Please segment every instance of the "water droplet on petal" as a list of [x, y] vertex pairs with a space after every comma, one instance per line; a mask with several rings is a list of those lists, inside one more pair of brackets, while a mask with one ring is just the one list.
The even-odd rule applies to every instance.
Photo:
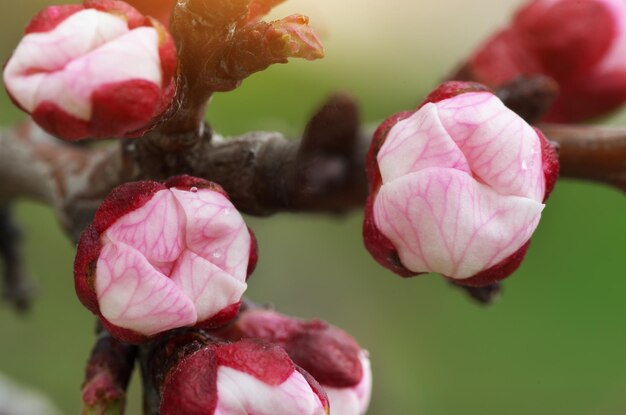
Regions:
[[223, 249], [217, 249], [217, 250], [213, 252], [212, 256], [214, 257], [212, 258], [218, 259], [222, 257], [223, 253]]
[[225, 216], [229, 216], [231, 213], [231, 209], [229, 208], [225, 208], [223, 211], [223, 215]]
[[522, 162], [521, 169], [524, 171], [528, 170], [528, 164], [525, 160], [523, 161]]
[[196, 187], [192, 187], [190, 190], [191, 192], [196, 193], [198, 190], [198, 188]]

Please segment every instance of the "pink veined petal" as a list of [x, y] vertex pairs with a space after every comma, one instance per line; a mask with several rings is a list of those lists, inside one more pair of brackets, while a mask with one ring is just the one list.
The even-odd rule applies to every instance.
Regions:
[[538, 224], [544, 205], [531, 199], [515, 196], [503, 196], [459, 170], [446, 168], [428, 168], [382, 185], [374, 204], [374, 216], [377, 227], [396, 247], [403, 265], [415, 272], [437, 272], [447, 276], [459, 279], [467, 278], [498, 263], [518, 250], [530, 237]]
[[250, 414], [259, 415], [325, 415], [325, 411], [318, 397], [303, 376], [296, 371], [284, 382], [277, 386], [271, 386], [249, 375], [228, 367], [219, 367], [218, 372], [217, 385], [218, 395], [218, 403], [214, 415], [246, 415]]
[[384, 182], [389, 182], [406, 174], [430, 167], [445, 167], [454, 168], [470, 173], [470, 169], [466, 159], [458, 146], [450, 136], [440, 121], [437, 108], [434, 104], [429, 103], [408, 118], [397, 123], [390, 131], [378, 154], [377, 158], [381, 175]]
[[186, 249], [177, 262], [171, 275], [172, 280], [194, 304], [196, 309], [198, 322], [204, 321], [213, 316], [226, 307], [239, 302], [248, 285], [237, 280], [212, 263], [190, 251]]
[[193, 325], [197, 319], [193, 303], [181, 291], [172, 280], [156, 271], [141, 253], [130, 246], [122, 243], [109, 242], [103, 248], [97, 263], [96, 293], [98, 297], [101, 314], [112, 324], [132, 330], [148, 336], [177, 327]]
[[371, 396], [372, 384], [372, 375], [370, 362], [366, 352], [362, 352], [360, 358], [363, 369], [363, 377], [357, 386], [349, 388], [335, 388], [322, 385], [328, 396], [330, 407], [330, 415], [365, 415], [369, 406]]
[[487, 92], [464, 93], [436, 104], [442, 124], [464, 154], [474, 175], [501, 194], [527, 197], [539, 202], [543, 200], [545, 192], [545, 182], [542, 166], [541, 142], [535, 130], [515, 113], [507, 108], [495, 95]]
[[[128, 32], [128, 28], [123, 19], [93, 9], [82, 11], [74, 14], [61, 23], [53, 30], [48, 32], [28, 34], [22, 40], [15, 51], [5, 70], [5, 82], [10, 92], [27, 111], [32, 111], [36, 108], [35, 92], [41, 87], [40, 83], [44, 80], [47, 72], [62, 70], [74, 57], [82, 55], [100, 46], [110, 38], [116, 37]], [[41, 71], [26, 76], [34, 67]], [[78, 32], [82, 36], [75, 36]]]
[[154, 28], [142, 27], [133, 30], [103, 45], [91, 53], [78, 57], [70, 62], [63, 70], [49, 74], [45, 78], [45, 85], [37, 90], [36, 99], [38, 103], [45, 101], [52, 101], [68, 113], [80, 119], [87, 120], [91, 119], [91, 98], [94, 91], [103, 85], [141, 79], [149, 81], [160, 87], [162, 78], [158, 52], [158, 33]]
[[167, 270], [167, 263], [177, 260], [184, 247], [185, 215], [170, 190], [161, 190], [155, 194], [150, 201], [140, 208], [122, 217], [105, 232], [104, 236], [113, 241], [122, 242], [133, 247], [144, 255], [161, 270]]
[[126, 22], [120, 17], [93, 9], [88, 9], [73, 14], [51, 31], [29, 34], [24, 37], [4, 71], [5, 83], [10, 93], [27, 111], [32, 112], [42, 101], [51, 101], [69, 114], [79, 119], [89, 120], [91, 116], [91, 94], [102, 85], [137, 79], [142, 79], [160, 85], [162, 76], [158, 52], [158, 34], [154, 28], [142, 27], [129, 31]]
[[249, 259], [250, 235], [241, 215], [227, 198], [220, 193], [204, 189], [200, 189], [195, 192], [183, 191], [173, 188], [172, 192], [179, 202], [185, 213], [187, 221], [186, 230], [186, 242], [188, 249], [212, 263], [241, 282], [245, 281]]

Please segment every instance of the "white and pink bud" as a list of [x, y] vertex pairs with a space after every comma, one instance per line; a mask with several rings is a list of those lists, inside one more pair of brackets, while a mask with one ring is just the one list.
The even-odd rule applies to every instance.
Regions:
[[78, 246], [74, 269], [76, 291], [81, 302], [101, 319], [102, 323], [115, 338], [134, 343], [140, 343], [171, 329], [182, 327], [193, 327], [213, 328], [226, 323], [238, 314], [241, 298], [247, 287], [246, 280], [256, 264], [257, 255], [255, 238], [220, 186], [200, 179], [180, 175], [162, 184], [150, 181], [127, 183], [113, 190], [97, 211], [93, 223], [83, 232]]
[[281, 347], [260, 341], [244, 340], [231, 343], [222, 343], [196, 333], [178, 335], [158, 349], [151, 363], [153, 367], [165, 369], [166, 373], [155, 376], [160, 396], [160, 415], [239, 415], [243, 414], [266, 415], [328, 415], [328, 401], [323, 390], [311, 376], [295, 364]]
[[242, 312], [234, 323], [215, 333], [220, 337], [230, 340], [253, 339], [261, 339], [280, 346], [285, 349], [294, 363], [301, 367], [320, 383], [328, 395], [331, 415], [364, 415], [367, 411], [370, 400], [372, 385], [372, 375], [368, 353], [360, 347], [354, 339], [343, 331], [320, 320], [305, 321], [289, 317], [270, 310], [250, 308]]
[[169, 105], [175, 91], [176, 51], [173, 41], [167, 29], [154, 19], [146, 17], [123, 1], [109, 0], [87, 0], [81, 5], [51, 6], [37, 14], [26, 28], [26, 33], [4, 68], [4, 84], [14, 103], [30, 115], [45, 131], [66, 140], [89, 138], [131, 137], [141, 135]]
[[531, 236], [538, 225], [545, 201], [554, 186], [558, 173], [558, 159], [555, 151], [542, 134], [509, 109], [489, 90], [478, 84], [450, 81], [434, 91], [417, 111], [398, 114], [384, 122], [376, 133], [367, 160], [370, 195], [366, 206], [364, 236], [366, 246], [375, 259], [384, 266], [403, 276], [432, 272], [441, 274], [460, 284], [471, 286], [489, 285], [510, 275], [520, 264], [527, 250]]
[[496, 88], [521, 76], [541, 74], [551, 77], [558, 84], [559, 90], [558, 96], [546, 115], [544, 120], [555, 122], [577, 122], [604, 115], [623, 105], [626, 100], [626, 3], [622, 0], [534, 0], [526, 3], [515, 15], [509, 25], [492, 36], [471, 55], [461, 75], [465, 79], [471, 79]]

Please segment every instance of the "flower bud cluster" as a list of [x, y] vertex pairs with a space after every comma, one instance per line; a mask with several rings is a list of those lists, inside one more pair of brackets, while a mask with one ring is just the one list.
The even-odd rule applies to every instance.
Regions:
[[331, 415], [364, 415], [368, 409], [372, 384], [372, 377], [368, 353], [360, 347], [356, 341], [345, 332], [320, 320], [305, 321], [291, 318], [270, 310], [258, 309], [249, 309], [242, 312], [235, 322], [218, 333], [221, 338], [237, 341], [243, 339], [261, 339], [283, 347], [294, 362], [309, 373], [321, 384], [328, 396]]
[[[210, 414], [221, 415], [251, 413], [259, 415], [328, 414], [329, 401], [334, 415], [363, 415], [369, 403], [371, 388], [371, 373], [368, 354], [346, 333], [321, 321], [300, 321], [271, 311], [247, 308], [240, 313], [241, 298], [246, 288], [246, 279], [253, 270], [258, 257], [255, 238], [221, 188], [215, 184], [188, 176], [178, 176], [161, 183], [148, 181], [125, 184], [115, 189], [104, 201], [96, 213], [94, 220], [81, 237], [75, 262], [75, 282], [77, 294], [85, 306], [99, 317], [105, 328], [116, 338], [127, 342], [156, 344], [156, 366], [165, 368], [154, 376], [161, 392], [161, 414]], [[185, 332], [184, 327], [195, 327]]]

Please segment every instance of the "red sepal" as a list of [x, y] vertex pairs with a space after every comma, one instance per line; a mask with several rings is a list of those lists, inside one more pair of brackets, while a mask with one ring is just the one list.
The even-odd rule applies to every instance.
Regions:
[[374, 200], [377, 194], [370, 194], [366, 202], [363, 227], [363, 238], [365, 246], [375, 260], [381, 265], [402, 277], [413, 277], [421, 274], [416, 273], [407, 269], [401, 262], [396, 248], [390, 240], [377, 228], [373, 213]]
[[482, 84], [474, 82], [458, 81], [449, 81], [441, 84], [427, 96], [419, 107], [421, 108], [428, 103], [436, 103], [465, 93], [478, 92], [483, 92], [494, 93], [491, 89]]
[[471, 287], [482, 287], [491, 285], [508, 277], [520, 266], [525, 256], [530, 245], [530, 240], [514, 253], [497, 264], [467, 279], [458, 279], [447, 277], [444, 277], [460, 285]]
[[93, 225], [89, 225], [82, 233], [78, 245], [77, 252], [74, 263], [74, 278], [75, 290], [79, 299], [84, 306], [94, 314], [99, 314], [99, 308], [97, 296], [95, 290], [95, 277], [97, 261], [101, 251], [100, 235]]
[[103, 326], [115, 339], [131, 344], [137, 345], [146, 343], [151, 340], [160, 336], [163, 333], [153, 336], [147, 336], [139, 333], [132, 330], [123, 328], [115, 325], [109, 322], [102, 314], [98, 313], [98, 316]]
[[545, 183], [545, 192], [543, 202], [545, 203], [555, 186], [559, 176], [560, 166], [558, 153], [554, 146], [548, 141], [543, 133], [538, 128], [534, 128], [539, 137], [541, 142], [542, 154], [542, 161]]
[[137, 131], [149, 125], [151, 120], [157, 115], [162, 106], [161, 98], [162, 92], [159, 86], [150, 81], [136, 79], [112, 84], [105, 84], [94, 90], [91, 97], [92, 107], [92, 115], [89, 124], [89, 133], [94, 138], [124, 137], [129, 131]]
[[346, 333], [321, 321], [312, 322], [301, 322], [298, 329], [284, 346], [294, 362], [312, 375], [317, 381], [326, 386], [341, 388], [355, 387], [363, 379], [363, 370], [360, 358], [361, 347]]
[[258, 243], [255, 235], [249, 227], [248, 229], [250, 237], [250, 253], [247, 270], [247, 274], [246, 281], [250, 277], [256, 268], [258, 261], [259, 256], [258, 253]]
[[104, 233], [111, 225], [123, 216], [144, 206], [158, 191], [167, 189], [164, 185], [160, 183], [152, 181], [140, 181], [136, 182], [126, 183], [113, 189], [101, 204], [96, 213], [93, 221], [93, 225], [100, 234]]
[[62, 138], [69, 141], [75, 141], [89, 136], [90, 134], [88, 122], [77, 118], [67, 113], [54, 103], [49, 101], [42, 101], [31, 114], [32, 119], [43, 129], [52, 135]]
[[404, 111], [395, 114], [389, 117], [378, 127], [373, 136], [366, 158], [365, 164], [369, 187], [370, 194], [376, 193], [382, 184], [382, 180], [378, 164], [377, 157], [378, 153], [383, 145], [391, 129], [399, 122], [413, 115], [415, 111]]
[[219, 365], [229, 367], [238, 371], [254, 377], [271, 386], [277, 386], [283, 383], [292, 375], [295, 370], [295, 366], [284, 349], [276, 345], [266, 342], [258, 340], [245, 339], [234, 343], [216, 345], [215, 349], [217, 360]]
[[160, 415], [202, 415], [213, 414], [217, 406], [218, 399], [217, 392], [217, 372], [218, 368], [217, 357], [212, 347], [207, 347], [181, 359], [166, 375], [161, 387], [161, 394]]
[[51, 31], [59, 25], [59, 24], [72, 15], [85, 9], [82, 5], [61, 5], [57, 6], [51, 6], [42, 10], [35, 15], [28, 24], [25, 29], [25, 34], [38, 33]]
[[110, 0], [85, 0], [83, 4], [85, 8], [90, 8], [109, 13], [123, 16], [126, 20], [130, 30], [143, 26], [147, 26], [151, 24], [147, 17], [142, 14], [136, 9], [124, 1]]
[[207, 320], [202, 321], [197, 323], [194, 327], [201, 329], [210, 330], [218, 328], [223, 326], [227, 324], [236, 318], [239, 313], [241, 306], [241, 302], [237, 302], [226, 307], [221, 310], [216, 314]]

